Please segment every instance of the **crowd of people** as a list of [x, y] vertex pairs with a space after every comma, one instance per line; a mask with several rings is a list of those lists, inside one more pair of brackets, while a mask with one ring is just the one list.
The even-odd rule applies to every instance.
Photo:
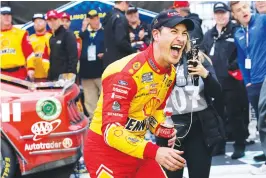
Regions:
[[[84, 148], [84, 155], [85, 163], [91, 177], [97, 177], [104, 173], [115, 177], [127, 176], [132, 177], [169, 177], [182, 178], [184, 165], [187, 164], [190, 178], [209, 178], [212, 156], [226, 154], [225, 146], [230, 133], [234, 142], [234, 151], [231, 158], [238, 159], [245, 156], [245, 149], [248, 142], [249, 107], [250, 103], [255, 111], [263, 154], [253, 158], [257, 161], [265, 161], [260, 168], [252, 170], [251, 174], [262, 174], [266, 176], [266, 52], [265, 48], [266, 44], [266, 2], [260, 1], [255, 2], [256, 12], [252, 14], [249, 2], [232, 1], [227, 4], [223, 2], [216, 2], [213, 7], [213, 13], [215, 25], [204, 34], [201, 28], [202, 21], [198, 15], [190, 12], [189, 1], [175, 1], [172, 7], [159, 13], [150, 24], [146, 24], [140, 20], [138, 8], [131, 5], [126, 1], [115, 1], [114, 7], [101, 22], [98, 11], [94, 9], [89, 10], [82, 23], [82, 26], [77, 36], [70, 29], [71, 22], [70, 15], [64, 12], [59, 13], [55, 10], [50, 10], [45, 14], [37, 13], [32, 16], [35, 33], [29, 36], [26, 31], [12, 26], [12, 11], [10, 7], [1, 7], [1, 73], [7, 75], [34, 82], [52, 81], [57, 80], [60, 74], [68, 73], [77, 75], [84, 92], [84, 103], [91, 122]], [[143, 139], [148, 128], [156, 137], [156, 145]], [[103, 173], [98, 170], [102, 167], [109, 171]], [[171, 122], [166, 122], [166, 115], [171, 117]]]

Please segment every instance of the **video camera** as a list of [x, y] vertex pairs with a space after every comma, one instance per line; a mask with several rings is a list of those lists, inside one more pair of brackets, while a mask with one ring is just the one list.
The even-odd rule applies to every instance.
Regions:
[[[199, 61], [199, 45], [196, 44], [196, 40], [198, 39], [193, 39], [190, 41], [191, 45], [191, 50], [187, 52], [187, 59], [188, 59], [187, 63], [188, 65], [192, 65], [193, 67], [197, 67], [198, 63], [197, 61]], [[192, 78], [194, 86], [198, 86], [199, 84], [199, 77], [198, 75], [194, 75]], [[188, 73], [190, 73], [193, 71], [188, 70]]]

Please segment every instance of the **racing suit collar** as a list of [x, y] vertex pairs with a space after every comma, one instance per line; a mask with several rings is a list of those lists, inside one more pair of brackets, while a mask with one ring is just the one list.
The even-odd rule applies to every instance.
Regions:
[[36, 32], [36, 36], [43, 36], [48, 32], [46, 31], [43, 33], [42, 33], [37, 34]]
[[8, 29], [4, 29], [2, 30], [1, 28], [1, 32], [3, 32], [11, 30], [13, 28], [12, 24]]
[[159, 65], [154, 58], [153, 47], [153, 43], [151, 43], [147, 49], [145, 51], [145, 55], [149, 65], [153, 70], [155, 72], [159, 74], [163, 74], [167, 73], [170, 74], [171, 72], [172, 67], [171, 67], [167, 69]]

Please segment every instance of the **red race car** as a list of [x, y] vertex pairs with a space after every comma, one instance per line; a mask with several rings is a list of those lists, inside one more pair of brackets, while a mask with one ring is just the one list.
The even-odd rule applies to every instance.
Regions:
[[34, 83], [3, 75], [0, 74], [1, 78], [1, 90], [0, 94], [1, 98], [0, 112], [1, 128], [1, 178], [16, 178], [19, 171], [22, 176], [45, 171], [64, 166], [74, 164], [80, 159], [83, 141], [89, 125], [87, 117], [83, 113], [82, 106], [79, 102], [79, 88], [74, 82], [75, 77], [67, 80], [61, 79], [55, 82], [50, 82]]

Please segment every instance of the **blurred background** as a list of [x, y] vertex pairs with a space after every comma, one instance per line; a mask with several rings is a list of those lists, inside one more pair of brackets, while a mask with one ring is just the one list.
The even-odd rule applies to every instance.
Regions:
[[[11, 7], [13, 12], [13, 23], [16, 25], [21, 25], [31, 21], [32, 15], [37, 12], [45, 14], [48, 10], [55, 9], [74, 1], [1, 1], [1, 6], [2, 6], [6, 5]], [[214, 25], [212, 7], [213, 9], [213, 4], [219, 1], [190, 1], [190, 8], [192, 13], [197, 13], [202, 20], [203, 20], [202, 24], [202, 28], [204, 33]], [[130, 1], [130, 3], [139, 8], [140, 8], [155, 12], [157, 13], [172, 6], [173, 2], [174, 1]], [[253, 8], [254, 7], [252, 2], [251, 1], [252, 7]], [[225, 1], [223, 2], [227, 2], [229, 1]]]

